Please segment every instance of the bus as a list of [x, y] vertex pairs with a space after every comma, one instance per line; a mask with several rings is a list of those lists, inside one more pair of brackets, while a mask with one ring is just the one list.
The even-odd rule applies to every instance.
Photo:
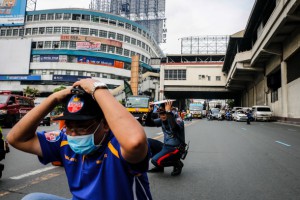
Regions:
[[143, 124], [143, 118], [145, 115], [145, 114], [149, 113], [149, 108], [150, 98], [149, 96], [145, 96], [139, 95], [137, 96], [128, 96], [126, 99], [125, 106], [128, 111], [142, 124]]

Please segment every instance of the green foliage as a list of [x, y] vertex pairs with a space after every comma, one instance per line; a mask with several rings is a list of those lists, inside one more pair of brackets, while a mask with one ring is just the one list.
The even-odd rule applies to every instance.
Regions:
[[35, 98], [38, 94], [39, 96], [39, 92], [40, 93], [38, 89], [34, 88], [32, 88], [29, 86], [27, 86], [27, 87], [23, 89], [23, 95], [27, 97], [30, 97]]
[[234, 100], [235, 99], [227, 99], [226, 103], [227, 103], [229, 108], [233, 108], [235, 103]]
[[[64, 106], [61, 102], [61, 104], [59, 104], [53, 109], [55, 110], [53, 110], [55, 115], [58, 115], [64, 111]], [[53, 93], [66, 89], [66, 87], [61, 85], [60, 87], [54, 89], [53, 92]]]

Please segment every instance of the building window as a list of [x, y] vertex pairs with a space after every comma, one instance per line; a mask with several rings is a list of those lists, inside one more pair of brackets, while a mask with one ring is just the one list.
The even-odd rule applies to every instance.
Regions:
[[71, 27], [71, 34], [79, 34], [79, 27]]
[[41, 14], [40, 19], [41, 21], [45, 21], [46, 19], [46, 14]]
[[211, 82], [211, 76], [207, 76], [209, 82], [210, 80]]
[[129, 57], [130, 53], [131, 52], [127, 49], [124, 49], [124, 56], [125, 56]]
[[45, 27], [40, 27], [39, 30], [39, 34], [44, 34], [45, 32]]
[[122, 41], [123, 41], [124, 35], [123, 34], [119, 34], [118, 32], [117, 36], [117, 40]]
[[90, 29], [90, 35], [93, 36], [98, 37], [98, 30], [96, 29]]
[[27, 15], [27, 21], [32, 21], [33, 20], [33, 16], [31, 15]]
[[32, 35], [37, 35], [38, 33], [38, 28], [33, 28], [32, 31]]
[[19, 32], [19, 36], [24, 36], [24, 29], [20, 29]]
[[129, 30], [131, 30], [131, 24], [126, 23], [125, 28]]
[[46, 34], [52, 34], [53, 30], [53, 27], [46, 27]]
[[71, 14], [69, 13], [64, 13], [63, 18], [63, 20], [70, 20], [71, 18]]
[[1, 36], [5, 36], [6, 34], [6, 30], [1, 30], [0, 35]]
[[76, 49], [76, 42], [74, 41], [70, 41], [70, 45], [69, 48], [72, 49]]
[[39, 21], [39, 15], [34, 15], [34, 21]]
[[62, 27], [62, 33], [65, 34], [70, 34], [70, 27]]
[[54, 34], [61, 34], [61, 27], [54, 27]]
[[101, 30], [99, 32], [99, 37], [107, 38], [107, 31]]
[[82, 21], [90, 21], [90, 15], [82, 15]]
[[115, 39], [116, 35], [116, 33], [114, 32], [109, 32], [109, 39]]
[[136, 39], [135, 38], [131, 38], [131, 44], [136, 45]]
[[37, 45], [37, 48], [42, 49], [43, 47], [43, 41], [39, 41]]
[[108, 19], [106, 18], [101, 18], [100, 21], [100, 23], [108, 24]]
[[47, 15], [47, 20], [54, 20], [54, 14], [52, 13]]
[[132, 26], [132, 31], [137, 32], [137, 27], [136, 26]]
[[81, 20], [81, 15], [79, 14], [73, 14], [72, 16], [72, 20], [79, 21]]
[[99, 23], [99, 16], [91, 16], [91, 18], [92, 22]]
[[13, 29], [13, 36], [18, 36], [18, 29]]
[[58, 41], [53, 41], [52, 46], [53, 50], [54, 49], [60, 48], [59, 47], [60, 42]]
[[26, 30], [25, 34], [27, 35], [31, 35], [31, 28], [26, 28]]
[[116, 21], [112, 20], [110, 20], [109, 23], [110, 25], [115, 26], [116, 26]]
[[68, 46], [69, 42], [67, 41], [61, 41], [61, 48], [68, 48]]
[[216, 81], [221, 81], [221, 76], [216, 76]]
[[62, 18], [62, 13], [56, 13], [55, 16], [55, 20], [61, 20]]
[[87, 28], [81, 28], [80, 30], [80, 34], [83, 35], [89, 35], [89, 29]]
[[186, 70], [165, 70], [164, 75], [165, 80], [186, 80]]
[[115, 47], [113, 46], [108, 46], [108, 52], [111, 53], [115, 53]]
[[101, 44], [100, 51], [105, 52], [107, 51], [107, 45], [103, 44]]
[[118, 27], [124, 28], [124, 23], [122, 22], [118, 22]]
[[45, 41], [45, 48], [51, 48], [51, 41]]
[[116, 53], [120, 55], [124, 54], [123, 53], [123, 48], [116, 47]]
[[129, 36], [125, 36], [125, 42], [130, 43], [130, 37]]

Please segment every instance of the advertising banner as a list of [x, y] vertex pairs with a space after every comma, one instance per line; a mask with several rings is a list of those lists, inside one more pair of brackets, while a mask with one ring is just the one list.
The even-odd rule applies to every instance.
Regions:
[[6, 80], [13, 81], [25, 81], [23, 80], [27, 81], [26, 80], [30, 81], [35, 80], [41, 80], [41, 76], [39, 75], [21, 76], [13, 75], [11, 76], [0, 76], [0, 80], [3, 81], [8, 81]]
[[65, 75], [53, 75], [52, 80], [55, 81], [70, 82], [74, 82], [78, 81], [82, 79], [88, 78], [92, 78], [89, 76], [81, 76]]
[[59, 55], [40, 55], [40, 62], [59, 62]]
[[110, 39], [100, 38], [98, 37], [88, 36], [70, 35], [61, 35], [60, 40], [63, 41], [71, 41], [86, 42], [90, 42], [94, 43], [99, 42], [99, 43], [108, 45], [118, 47], [122, 47], [122, 42], [117, 41]]
[[124, 67], [124, 62], [115, 60], [114, 63], [114, 67], [123, 69]]
[[101, 43], [97, 42], [98, 43], [86, 42], [76, 42], [76, 49], [79, 50], [100, 50]]
[[99, 65], [114, 66], [114, 60], [105, 58], [92, 57], [84, 56], [78, 56], [78, 61], [77, 61], [78, 63], [93, 64]]
[[2, 24], [2, 26], [19, 26], [24, 25], [24, 21], [25, 15], [26, 5], [27, 1], [25, 0], [0, 0], [0, 24]]

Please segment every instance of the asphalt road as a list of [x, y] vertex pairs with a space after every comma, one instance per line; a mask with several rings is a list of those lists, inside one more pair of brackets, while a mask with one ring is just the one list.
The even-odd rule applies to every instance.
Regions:
[[[294, 200], [300, 199], [300, 127], [270, 122], [253, 122], [247, 126], [245, 122], [211, 121], [204, 119], [186, 123], [186, 140], [190, 142], [190, 151], [184, 162], [183, 173], [177, 177], [169, 176], [173, 168], [167, 168], [164, 173], [149, 174], [149, 178], [153, 199], [158, 200], [187, 200], [197, 200], [201, 199], [210, 200], [251, 200], [281, 200], [285, 199]], [[26, 194], [32, 192], [47, 192], [71, 198], [68, 188], [63, 167], [44, 166], [40, 164], [35, 156], [12, 149], [5, 160], [0, 162], [5, 164], [5, 170], [0, 181], [0, 199], [13, 200], [20, 199]], [[145, 128], [148, 137], [161, 139], [161, 128]], [[39, 127], [45, 129], [52, 129], [56, 126], [49, 127]], [[5, 135], [10, 129], [4, 129]]]

